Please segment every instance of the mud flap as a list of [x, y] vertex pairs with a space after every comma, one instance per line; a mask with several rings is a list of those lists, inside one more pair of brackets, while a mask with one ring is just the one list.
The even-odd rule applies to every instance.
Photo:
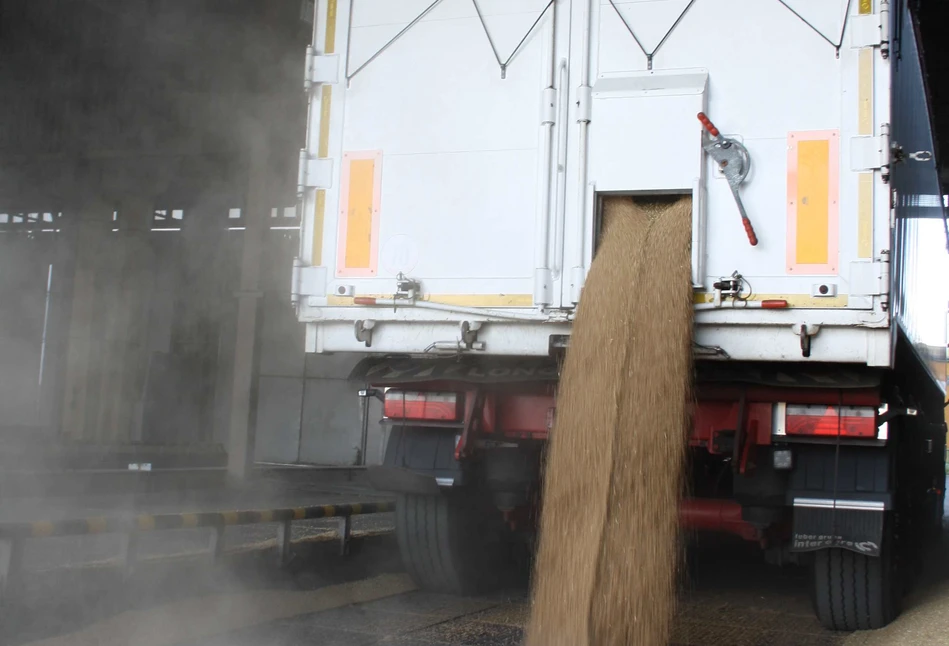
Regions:
[[369, 469], [368, 476], [373, 487], [381, 491], [423, 495], [434, 495], [446, 488], [457, 488], [465, 485], [465, 474], [460, 463], [454, 458], [454, 451], [457, 440], [456, 429], [402, 426], [396, 426], [390, 431], [383, 464]]
[[367, 477], [372, 487], [379, 491], [417, 494], [418, 495], [436, 495], [440, 494], [440, 488], [434, 475], [420, 473], [403, 468], [380, 465], [367, 468]]
[[791, 552], [806, 552], [829, 548], [841, 548], [869, 556], [880, 556], [883, 539], [885, 505], [884, 501], [862, 500], [841, 500], [810, 498], [794, 498], [794, 505]]

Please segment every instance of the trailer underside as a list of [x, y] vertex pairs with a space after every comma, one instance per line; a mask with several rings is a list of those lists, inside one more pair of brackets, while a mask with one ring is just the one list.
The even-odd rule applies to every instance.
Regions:
[[[691, 430], [688, 492], [680, 506], [680, 522], [685, 533], [725, 532], [759, 544], [770, 563], [810, 563], [815, 571], [814, 592], [818, 615], [827, 627], [850, 630], [883, 626], [897, 614], [898, 595], [882, 597], [880, 591], [894, 589], [911, 573], [921, 545], [940, 528], [943, 496], [945, 437], [941, 399], [909, 345], [901, 341], [896, 372], [849, 365], [698, 363]], [[511, 543], [528, 550], [535, 540], [541, 498], [544, 448], [555, 426], [558, 361], [537, 359], [476, 361], [391, 358], [365, 360], [352, 375], [368, 384], [365, 394], [383, 399], [388, 436], [385, 463], [370, 475], [376, 487], [400, 493], [409, 515], [401, 514], [403, 555], [422, 586], [460, 592], [477, 587], [490, 562]], [[443, 562], [454, 563], [450, 577], [428, 562], [434, 554], [418, 545], [438, 546], [431, 521], [452, 529], [451, 539], [434, 552]], [[858, 570], [867, 576], [839, 582]], [[848, 604], [863, 611], [843, 613]]]

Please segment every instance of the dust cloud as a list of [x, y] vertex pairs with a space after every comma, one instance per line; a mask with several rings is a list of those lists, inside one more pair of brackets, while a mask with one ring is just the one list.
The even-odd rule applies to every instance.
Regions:
[[[222, 478], [210, 469], [224, 465], [236, 331], [234, 318], [247, 216], [253, 206], [268, 229], [270, 207], [287, 207], [295, 202], [296, 164], [305, 136], [306, 98], [302, 90], [302, 59], [312, 26], [301, 19], [299, 3], [214, 0], [171, 2], [159, 0], [2, 0], [0, 85], [8, 98], [0, 108], [0, 418], [0, 521], [13, 523], [127, 515], [141, 511], [194, 511], [219, 505], [215, 487]], [[17, 593], [0, 607], [0, 642], [11, 643], [74, 627], [175, 594], [191, 593], [155, 574], [144, 593], [118, 575], [122, 543], [117, 533], [98, 536], [44, 538], [26, 541]], [[265, 315], [292, 317], [287, 287], [298, 233], [267, 230], [259, 288], [265, 293]], [[207, 548], [206, 532], [156, 532], [143, 542], [143, 558]], [[220, 566], [206, 588], [252, 589], [271, 582], [248, 584]], [[274, 526], [267, 526], [267, 536], [242, 527], [229, 548], [273, 537]], [[265, 195], [249, 196], [248, 174], [266, 166]], [[267, 505], [236, 492], [226, 501], [227, 509]], [[155, 464], [152, 475], [122, 475], [130, 463]], [[295, 224], [282, 214], [279, 224]]]
[[603, 236], [583, 292], [560, 387], [557, 422], [553, 432], [545, 469], [544, 501], [527, 642], [528, 646], [658, 644], [668, 643], [674, 611], [678, 560], [678, 505], [682, 492], [687, 439], [688, 403], [691, 396], [692, 293], [690, 275], [691, 204], [688, 198], [642, 202], [624, 197], [605, 200]]

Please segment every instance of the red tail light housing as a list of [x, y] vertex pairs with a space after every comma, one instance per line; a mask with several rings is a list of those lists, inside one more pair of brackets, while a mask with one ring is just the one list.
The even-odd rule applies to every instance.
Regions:
[[423, 421], [457, 422], [463, 417], [463, 398], [457, 393], [414, 392], [391, 389], [385, 392], [384, 405], [384, 414], [386, 418]]
[[[815, 405], [797, 405], [787, 404], [783, 429], [785, 434], [789, 436], [842, 437], [875, 439], [877, 435], [876, 410], [872, 407], [862, 407]], [[777, 428], [781, 429], [780, 422]]]

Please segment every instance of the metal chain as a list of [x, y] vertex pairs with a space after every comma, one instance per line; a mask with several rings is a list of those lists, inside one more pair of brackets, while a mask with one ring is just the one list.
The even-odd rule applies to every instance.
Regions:
[[546, 13], [554, 4], [556, 0], [550, 0], [506, 60], [502, 60], [486, 23], [477, 0], [471, 0], [477, 14], [501, 71], [501, 79], [506, 78], [506, 70]]
[[610, 4], [628, 31], [647, 59], [647, 70], [653, 70], [653, 58], [679, 24], [690, 9], [695, 4], [696, 0], [691, 0], [656, 46], [651, 52], [647, 51], [635, 33], [631, 26], [622, 14], [613, 0], [609, 0]]

